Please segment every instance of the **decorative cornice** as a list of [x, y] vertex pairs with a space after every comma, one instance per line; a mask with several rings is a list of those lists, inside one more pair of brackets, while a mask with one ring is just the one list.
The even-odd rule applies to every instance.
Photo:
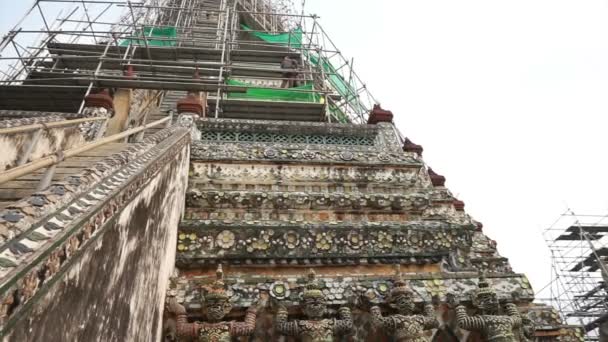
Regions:
[[391, 111], [382, 109], [379, 104], [375, 104], [368, 118], [368, 124], [376, 124], [381, 122], [385, 122], [390, 123], [393, 121], [393, 114]]
[[384, 129], [383, 125], [373, 126], [335, 123], [283, 121], [257, 120], [221, 119], [214, 119], [204, 118], [197, 121], [198, 128], [202, 131], [219, 131], [238, 132], [261, 133], [294, 134], [306, 134], [329, 135], [364, 137], [373, 137], [377, 136], [380, 130]]
[[[274, 280], [268, 279], [268, 275], [251, 275], [234, 277], [228, 274], [225, 280], [231, 300], [238, 307], [249, 307], [260, 291], [266, 291], [273, 297], [282, 301], [287, 306], [298, 306], [300, 299], [300, 295], [305, 284], [298, 275]], [[419, 294], [412, 299], [418, 303], [423, 301], [430, 302], [433, 295], [437, 295], [441, 300], [445, 302], [447, 293], [454, 293], [461, 302], [470, 303], [470, 296], [477, 288], [477, 274], [473, 273], [435, 274], [428, 274], [404, 275], [404, 279], [413, 292]], [[344, 276], [334, 277], [319, 275], [318, 278], [329, 305], [343, 305], [364, 293], [372, 293], [376, 296], [372, 301], [377, 303], [385, 301], [394, 285], [394, 279], [387, 277]], [[168, 295], [173, 296], [191, 310], [195, 311], [201, 308], [201, 287], [213, 281], [213, 276], [175, 277], [171, 282], [171, 286]], [[509, 274], [488, 276], [487, 280], [496, 291], [500, 299], [511, 300], [513, 292], [519, 292], [520, 300], [528, 302], [533, 299], [534, 293], [527, 278], [522, 274]], [[278, 286], [287, 291], [272, 291]]]
[[193, 188], [186, 194], [187, 207], [232, 208], [283, 209], [310, 209], [359, 210], [363, 209], [374, 210], [397, 210], [411, 212], [421, 212], [431, 204], [431, 197], [429, 192], [415, 191], [405, 194], [370, 193], [365, 194], [359, 193], [331, 193], [260, 191], [206, 191]]
[[205, 144], [199, 141], [193, 142], [191, 157], [193, 161], [263, 161], [277, 163], [322, 163], [383, 166], [401, 166], [422, 167], [422, 162], [417, 158], [400, 153], [383, 152], [380, 148], [376, 151], [354, 151], [349, 147], [335, 148], [330, 150], [317, 148], [312, 145], [303, 145], [295, 144], [274, 146], [270, 144], [258, 144], [238, 143], [218, 145]]
[[[226, 163], [197, 161], [193, 163], [190, 187], [213, 189], [221, 183], [225, 184], [230, 183], [235, 186], [246, 184], [253, 186], [260, 184], [300, 185], [309, 187], [311, 183], [319, 187], [321, 192], [328, 191], [330, 185], [342, 184], [353, 187], [357, 184], [367, 184], [369, 192], [381, 192], [389, 186], [394, 189], [403, 189], [404, 191], [415, 188], [429, 192], [434, 200], [452, 198], [447, 189], [443, 188], [432, 188], [427, 176], [421, 172], [422, 168], [407, 166], [403, 166], [392, 168], [369, 167], [365, 165], [330, 165], [326, 167], [319, 167], [315, 165], [298, 165], [242, 162], [238, 163]], [[313, 188], [305, 188], [305, 192], [314, 192]]]
[[301, 222], [288, 223], [281, 221], [227, 223], [213, 220], [186, 220], [180, 224], [177, 249], [179, 262], [185, 264], [208, 260], [217, 262], [218, 258], [230, 260], [277, 259], [296, 259], [367, 258], [397, 258], [445, 256], [458, 249], [470, 248], [472, 227], [425, 221], [384, 224], [335, 222], [330, 224], [313, 224]]
[[433, 169], [429, 167], [428, 170], [428, 174], [431, 180], [431, 183], [434, 185], [432, 186], [441, 187], [445, 185], [446, 178], [444, 176], [440, 175], [433, 171]]
[[423, 147], [420, 145], [413, 143], [410, 139], [406, 138], [405, 138], [403, 147], [403, 151], [416, 153], [417, 155], [422, 156], [423, 151]]

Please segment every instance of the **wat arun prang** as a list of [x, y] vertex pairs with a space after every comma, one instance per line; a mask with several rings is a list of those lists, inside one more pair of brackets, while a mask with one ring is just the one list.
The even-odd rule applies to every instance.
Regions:
[[[423, 148], [400, 134], [390, 111], [363, 101], [367, 91], [348, 63], [334, 65], [337, 48], [313, 45], [312, 38], [325, 34], [314, 15], [310, 26], [281, 21], [288, 15], [278, 14], [277, 1], [172, 0], [135, 5], [125, 1], [107, 5], [130, 10], [120, 23], [130, 29], [117, 31], [103, 39], [96, 39], [107, 32], [94, 32], [104, 20], [90, 13], [95, 4], [88, 2], [88, 20], [100, 20], [83, 28], [83, 40], [73, 39], [74, 31], [57, 29], [39, 48], [46, 53], [17, 64], [17, 78], [0, 86], [0, 126], [20, 133], [8, 140], [7, 168], [18, 167], [18, 155], [31, 148], [53, 157], [62, 172], [41, 189], [4, 191], [4, 199], [17, 192], [21, 197], [0, 209], [3, 245], [0, 249], [0, 336], [10, 341], [64, 340], [109, 341], [530, 341], [581, 341], [580, 329], [565, 325], [552, 308], [532, 303], [535, 295], [525, 275], [512, 271], [507, 258], [497, 254], [496, 243], [483, 233], [483, 225], [466, 214], [465, 205], [446, 188], [446, 178], [423, 161]], [[69, 144], [100, 143], [93, 148], [64, 161]], [[94, 120], [69, 128], [48, 129], [47, 123], [77, 119]], [[6, 186], [28, 186], [42, 175], [27, 174]], [[53, 137], [39, 140], [43, 148], [24, 144], [32, 133]], [[110, 146], [103, 139], [126, 134]], [[156, 131], [138, 131], [143, 125], [152, 125]], [[18, 29], [5, 39], [18, 37]]]
[[[190, 321], [202, 324], [219, 323], [206, 317], [206, 289], [218, 265], [225, 267], [222, 285], [231, 308], [222, 324], [243, 317], [252, 325], [250, 309], [257, 313], [255, 327], [247, 333], [254, 341], [276, 341], [287, 335], [303, 341], [431, 341], [532, 341], [542, 335], [554, 340], [579, 340], [580, 332], [573, 328], [564, 329], [550, 308], [532, 304], [534, 294], [525, 276], [512, 271], [506, 259], [497, 254], [495, 242], [483, 234], [482, 225], [465, 214], [463, 202], [455, 198], [445, 186], [445, 178], [423, 164], [421, 147], [407, 139], [401, 144], [395, 133], [391, 112], [375, 107], [366, 125], [240, 120], [196, 119], [202, 139], [193, 143], [185, 216], [180, 225], [177, 248], [177, 276], [172, 279], [167, 299], [188, 308]], [[355, 140], [373, 137], [371, 145], [307, 144], [292, 143], [294, 137], [304, 135], [326, 141], [340, 135]], [[226, 141], [222, 136], [256, 135], [284, 143]], [[166, 306], [167, 325], [172, 328], [173, 308]], [[180, 338], [178, 322], [176, 331], [168, 330], [169, 340]], [[226, 328], [221, 338], [230, 341], [231, 331]], [[210, 340], [201, 329], [200, 341]], [[197, 116], [184, 111], [181, 115]]]

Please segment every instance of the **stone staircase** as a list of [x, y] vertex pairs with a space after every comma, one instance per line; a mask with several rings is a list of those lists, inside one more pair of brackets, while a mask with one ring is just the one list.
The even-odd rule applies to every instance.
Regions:
[[[57, 165], [52, 180], [53, 182], [63, 180], [72, 175], [76, 174], [107, 157], [123, 150], [129, 145], [125, 143], [111, 143], [103, 145], [74, 157], [72, 157], [62, 162]], [[37, 192], [36, 189], [47, 169], [42, 169], [35, 172], [28, 174], [6, 183], [0, 184], [0, 209], [4, 208], [13, 203]]]

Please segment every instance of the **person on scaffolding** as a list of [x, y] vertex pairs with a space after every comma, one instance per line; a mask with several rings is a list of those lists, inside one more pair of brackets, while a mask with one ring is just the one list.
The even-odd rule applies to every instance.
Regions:
[[292, 59], [288, 56], [285, 56], [281, 63], [281, 69], [284, 70], [282, 74], [282, 79], [281, 88], [290, 88], [296, 86], [296, 81], [298, 74], [297, 69], [298, 71], [298, 64], [296, 60]]

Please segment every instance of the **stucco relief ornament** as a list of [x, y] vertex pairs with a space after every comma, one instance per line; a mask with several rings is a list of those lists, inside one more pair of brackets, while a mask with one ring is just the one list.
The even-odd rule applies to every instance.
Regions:
[[217, 235], [216, 240], [216, 244], [219, 246], [223, 249], [228, 249], [232, 247], [235, 243], [235, 234], [232, 232], [228, 230], [224, 230]]
[[358, 250], [362, 247], [364, 243], [364, 239], [361, 233], [356, 231], [352, 231], [348, 233], [347, 238], [347, 246], [354, 250]]
[[[426, 330], [437, 328], [439, 324], [436, 318], [434, 309], [432, 304], [425, 303], [424, 314], [415, 314], [414, 294], [405, 281], [399, 277], [394, 283], [394, 287], [391, 291], [388, 300], [389, 306], [398, 312], [395, 315], [383, 316], [380, 307], [376, 305], [370, 307], [370, 311], [372, 318], [372, 324], [377, 329], [381, 329], [389, 334], [398, 342], [425, 342], [430, 340], [425, 335]], [[363, 303], [368, 307], [374, 296], [368, 293], [362, 297]], [[438, 301], [436, 297], [433, 301]]]
[[377, 247], [378, 247], [382, 249], [388, 249], [392, 248], [393, 244], [393, 237], [391, 234], [384, 231], [379, 231], [377, 234], [377, 239], [376, 243]]
[[355, 154], [349, 151], [344, 151], [340, 153], [340, 158], [343, 160], [347, 161], [351, 161], [355, 159]]
[[206, 317], [207, 321], [201, 322], [188, 323], [186, 311], [184, 307], [176, 302], [174, 298], [169, 303], [168, 311], [176, 315], [176, 334], [178, 338], [194, 339], [199, 342], [230, 342], [234, 337], [251, 335], [255, 329], [256, 317], [258, 312], [266, 305], [267, 299], [267, 294], [261, 294], [259, 300], [252, 306], [248, 308], [245, 317], [244, 322], [230, 321], [223, 321], [223, 318], [231, 311], [232, 307], [229, 301], [229, 297], [226, 292], [223, 280], [223, 272], [220, 264], [217, 271], [217, 278], [213, 285], [209, 288], [203, 296], [203, 306], [206, 313]]
[[285, 282], [281, 281], [275, 281], [270, 287], [270, 295], [274, 298], [281, 300], [285, 299], [289, 297], [290, 293], [289, 285]]
[[269, 149], [264, 150], [264, 152], [263, 153], [266, 158], [273, 159], [278, 157], [279, 153], [276, 149], [269, 148]]
[[338, 308], [338, 318], [323, 318], [326, 313], [326, 299], [320, 285], [315, 277], [315, 272], [311, 269], [308, 276], [308, 283], [302, 295], [302, 299], [303, 311], [307, 319], [303, 320], [288, 320], [288, 310], [283, 306], [279, 306], [275, 319], [275, 329], [280, 333], [284, 335], [297, 337], [301, 342], [332, 342], [336, 340], [336, 336], [348, 334], [353, 328], [353, 324], [350, 309], [344, 307]]
[[378, 159], [383, 162], [387, 162], [391, 161], [391, 156], [389, 154], [383, 153], [381, 153], [378, 155]]
[[296, 231], [290, 230], [284, 234], [283, 238], [285, 242], [285, 244], [288, 249], [292, 249], [296, 248], [299, 244], [299, 235]]
[[472, 302], [478, 311], [476, 315], [472, 316], [468, 315], [465, 307], [459, 304], [456, 298], [453, 294], [448, 294], [448, 303], [451, 307], [455, 307], [457, 323], [459, 327], [466, 330], [475, 331], [480, 333], [484, 341], [501, 342], [514, 342], [518, 341], [514, 334], [519, 331], [522, 324], [522, 320], [518, 311], [515, 305], [509, 302], [505, 306], [504, 314], [500, 315], [500, 304], [497, 295], [490, 286], [486, 279], [483, 276], [479, 278], [478, 288], [473, 295]]
[[314, 159], [316, 155], [316, 153], [312, 151], [308, 150], [303, 150], [301, 154], [302, 158], [307, 159]]
[[335, 234], [334, 232], [317, 232], [315, 235], [315, 249], [323, 251], [326, 251], [331, 249]]

